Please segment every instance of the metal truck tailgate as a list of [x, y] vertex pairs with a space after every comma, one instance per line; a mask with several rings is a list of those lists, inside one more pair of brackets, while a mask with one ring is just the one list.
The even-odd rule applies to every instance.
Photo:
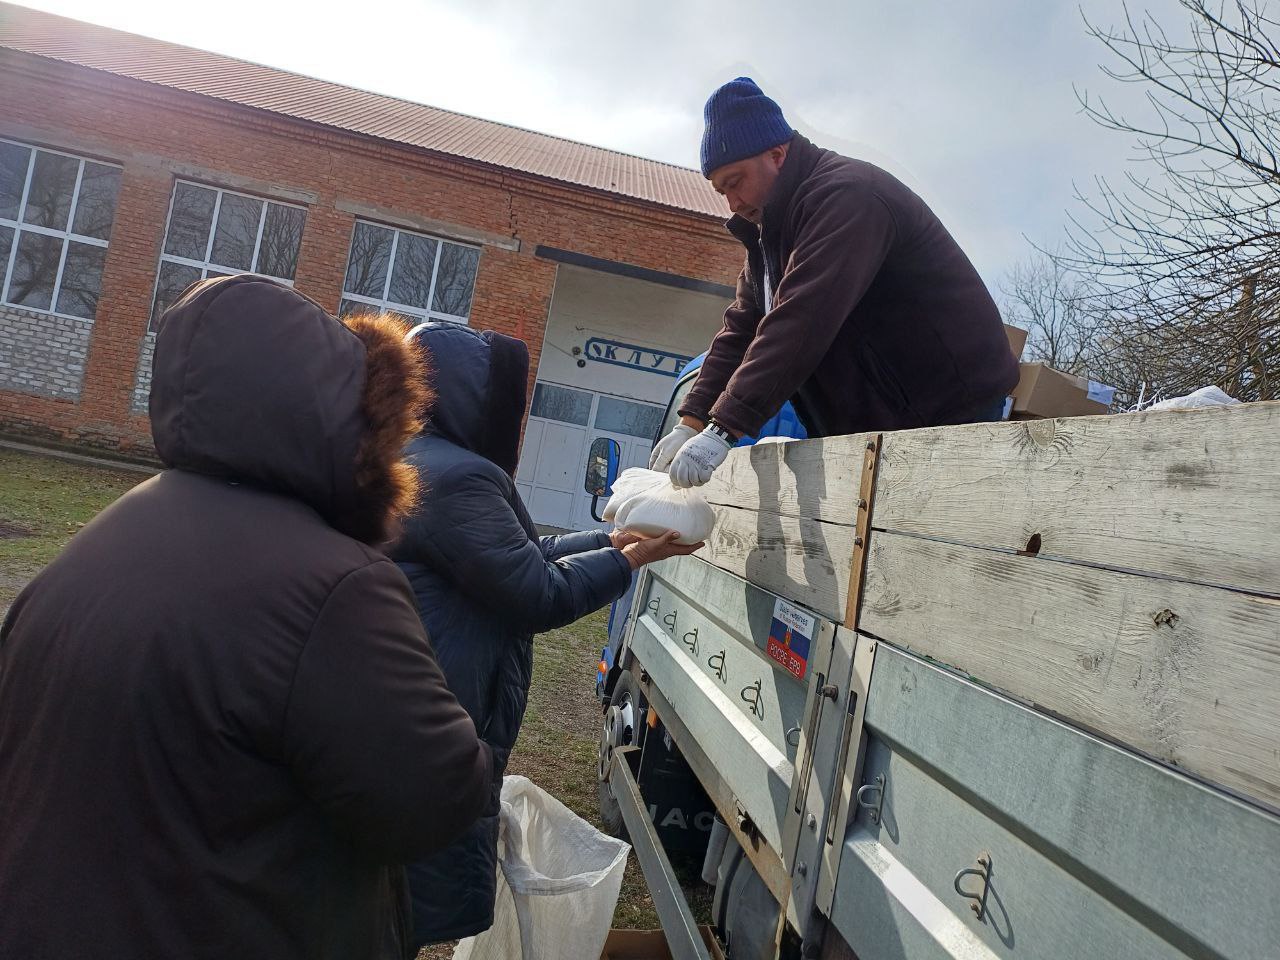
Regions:
[[[779, 852], [810, 677], [808, 665], [821, 647], [830, 648], [835, 626], [703, 561], [683, 558], [654, 565], [645, 577], [634, 610], [636, 618], [630, 641], [631, 651], [703, 751], [713, 759], [719, 772], [770, 847]], [[802, 621], [808, 616], [810, 637], [798, 637], [791, 650], [781, 650], [775, 641], [775, 656], [785, 659], [790, 667], [769, 657], [770, 635], [778, 633], [776, 618], [789, 612]]]
[[845, 838], [831, 919], [861, 960], [938, 957], [1023, 957], [1037, 960], [1100, 957], [1146, 960], [1183, 956], [1263, 960], [1280, 954], [1280, 818], [879, 642], [865, 716], [866, 752], [860, 779], [864, 802]]

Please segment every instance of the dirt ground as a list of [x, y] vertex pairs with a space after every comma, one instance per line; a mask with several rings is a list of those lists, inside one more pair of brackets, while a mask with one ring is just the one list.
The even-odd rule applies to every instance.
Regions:
[[[596, 756], [601, 716], [594, 694], [594, 676], [607, 621], [607, 609], [567, 627], [538, 636], [535, 642], [534, 676], [525, 721], [507, 772], [529, 777], [579, 815], [598, 826]], [[0, 448], [0, 618], [25, 584], [56, 555], [75, 532], [112, 501], [143, 480], [146, 476]], [[652, 900], [632, 853], [613, 922], [614, 927], [648, 929], [659, 927]], [[687, 868], [680, 871], [691, 878], [686, 892], [700, 922], [708, 920], [711, 890], [692, 877], [697, 871]], [[424, 949], [418, 960], [441, 960], [452, 955], [452, 944]]]

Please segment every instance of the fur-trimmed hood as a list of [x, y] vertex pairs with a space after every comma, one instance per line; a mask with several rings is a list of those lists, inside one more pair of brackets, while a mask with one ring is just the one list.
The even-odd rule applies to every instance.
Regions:
[[417, 326], [409, 333], [409, 341], [423, 351], [435, 397], [424, 414], [424, 433], [438, 435], [493, 462], [511, 476], [515, 475], [519, 454], [520, 431], [527, 402], [529, 355], [524, 341], [491, 331], [479, 332], [458, 324], [431, 320]]
[[404, 328], [391, 318], [359, 316], [343, 322], [331, 317], [318, 304], [284, 284], [261, 277], [244, 275], [206, 280], [191, 287], [163, 317], [156, 342], [150, 403], [152, 433], [157, 452], [166, 466], [240, 482], [289, 495], [307, 503], [337, 529], [367, 543], [383, 542], [393, 531], [394, 521], [413, 506], [416, 474], [399, 460], [404, 443], [418, 431], [417, 417], [427, 405], [428, 393], [417, 355], [404, 338]]

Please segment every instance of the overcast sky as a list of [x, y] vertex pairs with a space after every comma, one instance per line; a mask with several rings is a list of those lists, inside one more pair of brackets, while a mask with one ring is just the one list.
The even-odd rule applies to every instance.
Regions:
[[[1136, 104], [1134, 88], [1120, 88], [1099, 71], [1107, 51], [1086, 34], [1081, 5], [1073, 0], [939, 0], [764, 3], [757, 0], [610, 2], [603, 0], [366, 0], [351, 4], [298, 3], [291, 0], [222, 0], [216, 5], [148, 0], [26, 0], [29, 6], [655, 159], [696, 167], [703, 103], [713, 87], [740, 74], [751, 75], [781, 105], [791, 124], [822, 145], [878, 163], [907, 181], [941, 216], [994, 289], [1009, 266], [1029, 252], [1028, 239], [1053, 246], [1073, 209], [1073, 183], [1089, 191], [1096, 176], [1122, 174], [1134, 151], [1130, 138], [1100, 129], [1080, 113], [1075, 88]], [[1084, 0], [1083, 13], [1099, 25], [1115, 25], [1124, 14], [1117, 0]], [[1171, 29], [1185, 22], [1174, 0], [1136, 0], [1134, 11], [1149, 10]]]

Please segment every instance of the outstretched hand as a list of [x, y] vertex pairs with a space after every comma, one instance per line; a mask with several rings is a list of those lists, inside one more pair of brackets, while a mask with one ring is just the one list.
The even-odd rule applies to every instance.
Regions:
[[609, 532], [608, 536], [612, 546], [617, 549], [621, 550], [627, 546], [645, 539], [642, 535], [623, 529], [616, 529]]
[[690, 555], [706, 544], [702, 543], [687, 545], [674, 542], [681, 536], [678, 531], [669, 531], [659, 536], [639, 539], [621, 548], [623, 554], [634, 569], [639, 569], [643, 565], [676, 556]]

